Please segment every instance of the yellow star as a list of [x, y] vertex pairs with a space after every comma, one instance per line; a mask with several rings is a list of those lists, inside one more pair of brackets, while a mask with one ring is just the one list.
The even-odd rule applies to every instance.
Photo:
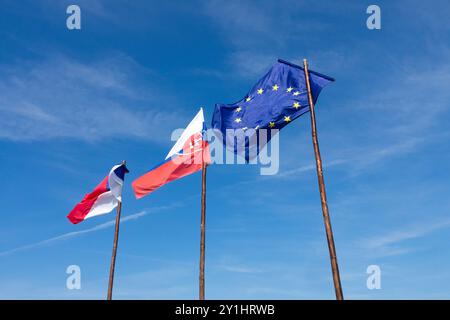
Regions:
[[288, 87], [290, 88], [287, 88], [286, 92], [290, 93], [293, 89], [293, 87]]
[[285, 116], [284, 119], [285, 122], [290, 122], [291, 121], [290, 116]]
[[296, 110], [297, 109], [300, 107], [300, 104], [297, 102], [294, 102], [293, 106]]
[[240, 123], [242, 121], [241, 118], [236, 118], [235, 121], [236, 123]]
[[274, 91], [278, 91], [279, 87], [276, 83], [273, 87], [272, 85], [272, 90]]
[[275, 127], [275, 123], [273, 122], [269, 122], [269, 127], [271, 128]]
[[251, 101], [251, 97], [249, 96], [244, 100], [247, 102]]
[[297, 91], [293, 93], [294, 96], [298, 96], [300, 93], [301, 92]]
[[239, 113], [242, 109], [243, 108], [239, 107], [235, 109], [235, 112]]
[[262, 93], [263, 95], [264, 90], [261, 88], [257, 90], [257, 93], [261, 95]]

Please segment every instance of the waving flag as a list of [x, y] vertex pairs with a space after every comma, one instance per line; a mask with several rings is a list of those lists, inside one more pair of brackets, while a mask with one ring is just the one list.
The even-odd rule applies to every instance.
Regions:
[[85, 195], [82, 201], [74, 207], [67, 217], [74, 225], [86, 219], [111, 212], [118, 204], [121, 200], [122, 188], [123, 186], [125, 173], [129, 172], [124, 163], [113, 167], [110, 172], [94, 190], [90, 193]]
[[[249, 129], [255, 129], [251, 133], [256, 134], [259, 129], [280, 129], [282, 128], [309, 110], [306, 82], [303, 68], [288, 62], [279, 59], [275, 65], [264, 75], [248, 93], [245, 97], [235, 103], [229, 104], [216, 104], [212, 121], [212, 128], [218, 130], [222, 133], [224, 145], [227, 141], [227, 129], [241, 129], [240, 132], [245, 132]], [[315, 103], [323, 87], [335, 80], [332, 78], [313, 71], [309, 71], [313, 100]], [[247, 137], [237, 135], [238, 143], [227, 144], [227, 146], [235, 146], [240, 143], [246, 143], [238, 140], [247, 139], [250, 141], [256, 141], [259, 139], [251, 139], [248, 133]], [[270, 141], [270, 132], [267, 140]], [[237, 153], [236, 146], [233, 151]]]
[[210, 163], [210, 155], [207, 141], [203, 140], [204, 122], [203, 108], [198, 113], [186, 128], [166, 157], [165, 161], [134, 181], [132, 185], [136, 198], [141, 198], [157, 189], [165, 184], [198, 171], [202, 169], [203, 162]]

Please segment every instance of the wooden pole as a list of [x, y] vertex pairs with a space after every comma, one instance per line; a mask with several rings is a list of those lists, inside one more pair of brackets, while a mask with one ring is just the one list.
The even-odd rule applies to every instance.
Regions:
[[[120, 200], [116, 209], [116, 214], [115, 229], [113, 247], [110, 268], [109, 279], [107, 296], [107, 300], [112, 300], [112, 294], [114, 278], [115, 264], [117, 251], [118, 241], [119, 231], [122, 203]], [[126, 161], [122, 161], [122, 165], [126, 166]]]
[[343, 300], [343, 295], [335, 247], [329, 212], [327, 203], [326, 192], [323, 174], [322, 163], [318, 141], [314, 105], [311, 90], [307, 59], [303, 60], [306, 83], [308, 94], [312, 134], [312, 139], [314, 148], [318, 180], [321, 202], [324, 221], [328, 245], [331, 262], [332, 271], [336, 297], [337, 300]]
[[[205, 234], [206, 212], [206, 178], [207, 166], [202, 158], [202, 180], [201, 203], [201, 223], [200, 230], [201, 228], [200, 243], [200, 258], [199, 279], [199, 299], [204, 301], [205, 297]], [[203, 149], [202, 152], [203, 154]]]

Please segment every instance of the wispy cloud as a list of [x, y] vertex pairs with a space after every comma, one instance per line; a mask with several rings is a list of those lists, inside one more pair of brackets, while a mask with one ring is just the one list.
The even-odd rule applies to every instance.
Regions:
[[[4, 76], [0, 81], [0, 139], [19, 141], [28, 141], [61, 138], [71, 138], [90, 142], [112, 137], [131, 137], [158, 141], [159, 135], [170, 135], [166, 123], [180, 125], [184, 122], [181, 115], [174, 110], [168, 111], [158, 107], [163, 99], [174, 100], [147, 81], [137, 81], [152, 72], [140, 66], [130, 58], [122, 54], [113, 54], [109, 58], [87, 63], [83, 63], [64, 56], [52, 56], [38, 62], [21, 61], [21, 63], [12, 66], [0, 65], [0, 70]], [[155, 90], [159, 94], [152, 94]]]
[[323, 30], [325, 26], [329, 25], [328, 21], [313, 19], [306, 14], [301, 15], [302, 21], [299, 22], [300, 17], [293, 14], [293, 7], [296, 12], [300, 12], [304, 8], [308, 8], [308, 4], [304, 1], [287, 0], [263, 2], [243, 1], [232, 0], [227, 2], [212, 0], [204, 3], [203, 11], [207, 16], [211, 17], [229, 40], [234, 46], [251, 48], [264, 43], [269, 43], [273, 46], [288, 46], [290, 41], [301, 38], [303, 34], [306, 30]]
[[442, 219], [437, 221], [420, 223], [418, 224], [408, 225], [396, 230], [391, 231], [383, 235], [365, 239], [362, 242], [364, 247], [369, 250], [374, 254], [380, 256], [390, 256], [403, 254], [412, 251], [413, 249], [404, 246], [400, 246], [406, 241], [426, 236], [440, 230], [445, 229], [450, 227], [450, 219]]
[[263, 272], [263, 270], [258, 268], [254, 268], [246, 266], [240, 265], [219, 265], [215, 267], [225, 271], [235, 273], [247, 273], [251, 274]]
[[[227, 59], [227, 64], [233, 69], [234, 73], [244, 78], [253, 78], [261, 76], [276, 59], [282, 57], [297, 63], [302, 57], [295, 56], [296, 48], [307, 40], [311, 41], [311, 35], [334, 27], [330, 19], [314, 19], [312, 15], [307, 13], [315, 10], [325, 12], [333, 12], [336, 5], [332, 3], [310, 5], [305, 1], [282, 0], [274, 2], [232, 1], [214, 1], [205, 2], [202, 12], [211, 19], [213, 25], [217, 27], [220, 33], [231, 47], [230, 53]], [[315, 53], [319, 56], [319, 60], [338, 65], [343, 62], [349, 62], [350, 58], [344, 59], [345, 55], [341, 50], [316, 50], [315, 45], [311, 44], [302, 49], [304, 55], [308, 52], [308, 47], [314, 47]], [[355, 6], [348, 4], [347, 9]]]
[[[62, 241], [89, 233], [90, 233], [106, 229], [115, 226], [115, 219], [87, 229], [65, 233], [58, 236], [53, 237], [40, 241], [8, 250], [0, 252], [0, 257], [9, 255], [14, 253], [28, 250], [48, 245], [53, 243]], [[137, 213], [122, 217], [121, 219], [121, 223], [136, 220], [151, 213], [158, 211], [165, 210], [178, 206], [177, 204], [172, 204], [174, 205], [168, 206], [157, 207], [150, 210], [148, 209]]]
[[[287, 179], [291, 179], [296, 178], [299, 174], [310, 171], [316, 170], [316, 164], [314, 163], [310, 163], [312, 164], [306, 165], [300, 166], [300, 167], [284, 171], [274, 176], [274, 178]], [[336, 159], [330, 161], [323, 165], [323, 167], [330, 167], [342, 164], [347, 163], [352, 160], [348, 159], [345, 160], [341, 159]]]
[[450, 227], [450, 219], [443, 220], [437, 221], [430, 223], [423, 223], [411, 226], [411, 225], [408, 226], [399, 230], [394, 231], [379, 237], [369, 239], [366, 243], [368, 247], [375, 248], [389, 245], [424, 236], [435, 231], [446, 228]]
[[[406, 140], [381, 147], [375, 148], [360, 147], [360, 149], [354, 150], [345, 157], [334, 159], [323, 163], [323, 168], [327, 168], [339, 166], [347, 166], [349, 169], [352, 175], [356, 175], [369, 167], [380, 164], [393, 157], [397, 157], [415, 151], [415, 147], [427, 140], [423, 138], [411, 138]], [[297, 178], [299, 174], [316, 170], [316, 163], [310, 163], [291, 169], [283, 171], [274, 176], [264, 176], [258, 179], [284, 179], [288, 180]]]

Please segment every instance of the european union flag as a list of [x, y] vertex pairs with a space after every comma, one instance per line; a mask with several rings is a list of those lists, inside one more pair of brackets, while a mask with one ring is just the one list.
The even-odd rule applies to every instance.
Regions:
[[[227, 138], [227, 130], [232, 129], [240, 129], [245, 132], [250, 129], [255, 133], [260, 129], [280, 129], [303, 114], [309, 111], [308, 96], [305, 77], [303, 68], [299, 66], [280, 59], [279, 59], [275, 65], [264, 75], [248, 93], [244, 98], [235, 103], [229, 104], [216, 104], [212, 121], [212, 128], [220, 131], [223, 136], [224, 143], [226, 143]], [[325, 75], [309, 70], [309, 75], [313, 101], [315, 103], [323, 87], [335, 80]], [[233, 152], [238, 153], [235, 147]]]

